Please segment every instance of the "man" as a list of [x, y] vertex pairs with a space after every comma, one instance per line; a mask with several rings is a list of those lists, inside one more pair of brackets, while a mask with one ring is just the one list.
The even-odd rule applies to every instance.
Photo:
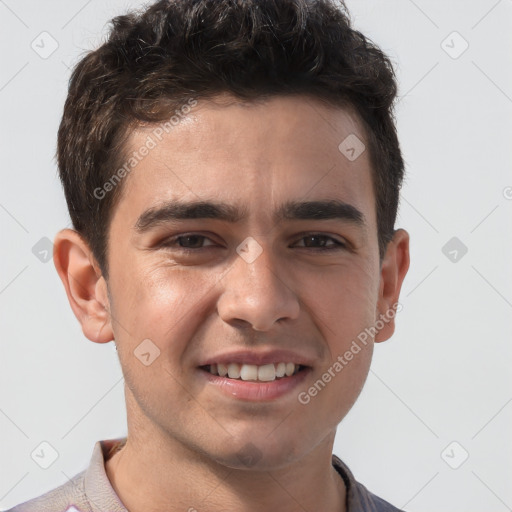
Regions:
[[391, 111], [397, 89], [391, 64], [381, 51], [351, 27], [344, 6], [324, 0], [173, 0], [156, 2], [143, 11], [115, 18], [108, 41], [80, 61], [73, 72], [58, 137], [58, 165], [74, 229], [62, 229], [55, 238], [54, 261], [72, 308], [88, 340], [100, 343], [115, 341], [125, 381], [128, 430], [127, 438], [97, 441], [90, 466], [61, 487], [11, 509], [15, 512], [42, 511], [216, 512], [311, 511], [335, 512], [398, 511], [392, 505], [370, 493], [332, 452], [336, 429], [356, 400], [368, 375], [374, 344], [392, 337], [401, 286], [409, 265], [409, 236], [394, 226], [404, 168]]

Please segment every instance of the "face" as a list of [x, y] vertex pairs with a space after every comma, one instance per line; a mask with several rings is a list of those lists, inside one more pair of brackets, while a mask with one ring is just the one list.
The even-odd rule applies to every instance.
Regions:
[[[351, 162], [337, 147], [351, 133], [365, 141], [365, 134], [355, 115], [346, 109], [326, 107], [312, 98], [296, 96], [249, 105], [219, 97], [215, 102], [199, 101], [190, 114], [156, 144], [127, 177], [110, 225], [108, 255], [110, 275], [108, 281], [110, 324], [125, 378], [129, 422], [168, 437], [183, 447], [230, 467], [243, 467], [247, 455], [261, 469], [275, 468], [297, 461], [332, 437], [336, 427], [357, 399], [368, 373], [373, 347], [371, 337], [347, 358], [354, 341], [384, 313], [382, 273], [379, 264], [375, 202], [368, 150]], [[132, 152], [143, 146], [155, 126], [134, 131], [129, 142]], [[197, 202], [214, 203], [215, 207], [189, 207]], [[235, 379], [239, 370], [247, 380]], [[288, 376], [280, 363], [288, 363]]]

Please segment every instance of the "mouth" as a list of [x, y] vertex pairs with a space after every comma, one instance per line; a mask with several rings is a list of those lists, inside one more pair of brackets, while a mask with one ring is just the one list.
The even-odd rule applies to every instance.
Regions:
[[217, 390], [226, 396], [239, 401], [270, 403], [278, 399], [293, 400], [298, 387], [304, 384], [313, 367], [292, 363], [278, 362], [280, 363], [268, 363], [260, 365], [240, 363], [216, 363], [200, 366], [198, 370], [203, 377], [204, 382], [211, 386], [213, 390]]
[[220, 393], [238, 401], [262, 402], [271, 403], [278, 399], [292, 401], [299, 386], [304, 386], [313, 373], [313, 365], [315, 360], [313, 356], [292, 351], [268, 347], [260, 350], [234, 350], [228, 353], [212, 355], [199, 362], [197, 369], [199, 381], [204, 383], [212, 393]]
[[219, 363], [200, 366], [200, 369], [214, 376], [236, 381], [257, 382], [271, 382], [286, 379], [294, 376], [310, 367], [292, 362], [279, 362], [260, 365], [232, 362], [234, 363], [223, 364]]

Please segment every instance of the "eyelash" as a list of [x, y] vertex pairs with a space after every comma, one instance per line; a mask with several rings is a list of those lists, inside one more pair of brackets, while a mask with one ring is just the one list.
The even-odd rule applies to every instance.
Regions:
[[[189, 237], [197, 237], [205, 239], [209, 238], [204, 235], [193, 233], [189, 233], [172, 237], [162, 242], [161, 247], [177, 249], [178, 250], [185, 253], [194, 253], [214, 246], [210, 246], [197, 248], [196, 249], [177, 246], [178, 240]], [[331, 240], [336, 244], [328, 247], [301, 247], [301, 248], [310, 250], [316, 252], [320, 252], [342, 250], [348, 248], [347, 244], [338, 240], [333, 237], [319, 233], [307, 233], [302, 235], [301, 240], [309, 237], [313, 237]]]

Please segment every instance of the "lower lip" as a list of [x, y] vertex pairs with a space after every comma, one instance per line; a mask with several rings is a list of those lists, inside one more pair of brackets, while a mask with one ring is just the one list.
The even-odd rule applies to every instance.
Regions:
[[289, 393], [303, 382], [312, 369], [308, 367], [289, 377], [280, 378], [273, 381], [263, 382], [246, 381], [217, 376], [201, 369], [198, 370], [206, 380], [226, 394], [238, 399], [254, 401], [268, 401], [277, 399]]

